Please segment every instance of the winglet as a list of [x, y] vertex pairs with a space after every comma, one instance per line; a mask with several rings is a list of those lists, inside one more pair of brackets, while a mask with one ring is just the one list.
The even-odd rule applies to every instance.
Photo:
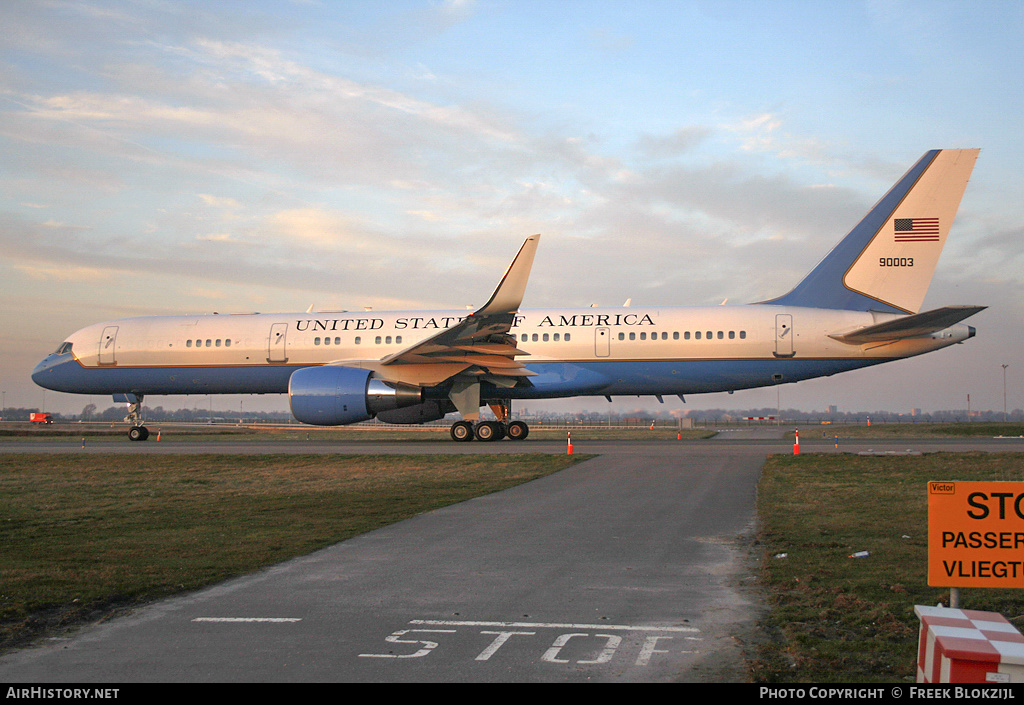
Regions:
[[520, 250], [506, 271], [498, 285], [485, 305], [474, 313], [473, 316], [489, 315], [514, 312], [518, 310], [522, 301], [539, 240], [540, 235], [534, 235], [527, 238]]

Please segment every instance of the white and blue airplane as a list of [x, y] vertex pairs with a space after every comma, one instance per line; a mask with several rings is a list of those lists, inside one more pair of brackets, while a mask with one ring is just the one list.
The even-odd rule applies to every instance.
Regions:
[[[88, 326], [72, 334], [31, 372], [34, 382], [47, 389], [82, 394], [110, 394], [128, 405], [129, 438], [146, 440], [142, 409], [144, 396], [180, 394], [289, 394], [291, 412], [300, 422], [326, 426], [351, 424], [375, 418], [388, 423], [412, 424], [437, 420], [456, 410], [462, 418], [450, 427], [453, 440], [525, 439], [530, 429], [522, 421], [509, 421], [512, 400], [628, 395], [684, 395], [764, 387], [830, 375], [938, 350], [976, 335], [973, 327], [959, 323], [985, 307], [951, 306], [919, 312], [979, 150], [929, 150], [791, 292], [772, 300], [743, 306], [520, 309], [540, 236], [528, 237], [487, 302], [473, 313], [465, 310], [161, 316], [119, 319]], [[480, 420], [484, 404], [493, 410], [497, 421]]]

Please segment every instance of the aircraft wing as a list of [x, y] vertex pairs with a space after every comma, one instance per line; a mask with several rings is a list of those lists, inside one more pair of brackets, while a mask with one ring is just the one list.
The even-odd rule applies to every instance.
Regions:
[[828, 336], [845, 343], [856, 344], [889, 341], [925, 336], [945, 329], [985, 309], [985, 306], [950, 306], [916, 314], [905, 316], [889, 321], [865, 327], [843, 334], [833, 334]]
[[514, 339], [508, 335], [522, 300], [540, 235], [528, 237], [487, 302], [460, 322], [406, 349], [383, 358], [375, 363], [362, 363], [360, 367], [372, 367], [383, 379], [425, 386], [435, 386], [457, 375], [474, 376], [502, 387], [510, 387], [533, 374], [514, 358], [525, 353], [517, 348]]

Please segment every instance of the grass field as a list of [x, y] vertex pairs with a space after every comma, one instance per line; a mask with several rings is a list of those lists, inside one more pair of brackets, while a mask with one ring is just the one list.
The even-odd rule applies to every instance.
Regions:
[[120, 608], [206, 585], [288, 559], [426, 511], [490, 493], [558, 471], [587, 457], [583, 455], [424, 456], [210, 455], [128, 457], [121, 455], [0, 454], [0, 649], [18, 645], [37, 635], [87, 620], [96, 620]]
[[[764, 644], [751, 672], [759, 682], [895, 682], [914, 681], [918, 625], [913, 605], [949, 604], [949, 589], [927, 586], [927, 506], [926, 483], [930, 480], [1024, 480], [1024, 454], [940, 453], [886, 458], [843, 455], [772, 456], [766, 464], [759, 489], [759, 552], [762, 558], [762, 579], [772, 610], [763, 627], [772, 639]], [[973, 589], [961, 591], [961, 607], [999, 612], [1019, 627], [1024, 625], [1024, 590]], [[850, 559], [850, 555], [866, 550], [870, 557]]]

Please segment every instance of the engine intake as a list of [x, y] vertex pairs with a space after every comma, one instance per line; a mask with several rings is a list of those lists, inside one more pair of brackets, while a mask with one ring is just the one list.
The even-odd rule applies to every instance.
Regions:
[[298, 369], [289, 378], [289, 399], [291, 411], [294, 417], [301, 422], [316, 425], [345, 425], [367, 420], [380, 413], [423, 403], [422, 389], [414, 386], [387, 382], [374, 378], [372, 371], [342, 366], [322, 366]]

